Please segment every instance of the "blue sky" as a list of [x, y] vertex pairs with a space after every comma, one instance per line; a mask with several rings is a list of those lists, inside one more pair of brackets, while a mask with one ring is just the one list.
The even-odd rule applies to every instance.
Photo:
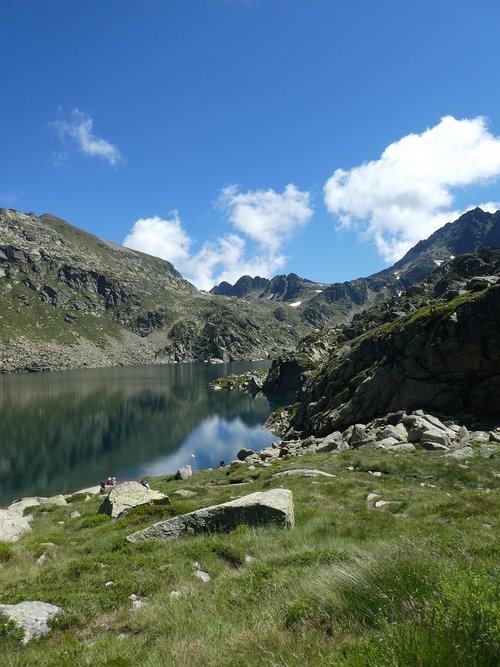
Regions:
[[50, 212], [102, 237], [166, 257], [201, 288], [246, 273], [268, 275], [293, 271], [322, 283], [349, 279], [381, 270], [417, 241], [470, 206], [487, 202], [492, 210], [500, 199], [500, 73], [497, 50], [500, 4], [497, 0], [348, 0], [1, 0], [0, 15], [2, 28], [0, 205], [25, 211]]

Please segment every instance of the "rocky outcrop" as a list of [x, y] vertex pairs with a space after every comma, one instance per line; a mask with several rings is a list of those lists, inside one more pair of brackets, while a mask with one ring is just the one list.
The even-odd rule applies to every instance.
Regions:
[[168, 496], [158, 491], [148, 489], [138, 482], [131, 481], [119, 484], [113, 487], [102, 503], [99, 509], [99, 513], [104, 514], [108, 514], [112, 519], [116, 519], [130, 509], [143, 505], [164, 505], [170, 503]]
[[24, 601], [15, 605], [5, 604], [0, 604], [0, 612], [13, 621], [24, 630], [24, 636], [21, 643], [27, 644], [31, 639], [47, 634], [50, 630], [48, 621], [59, 613], [60, 607], [45, 602], [37, 601]]
[[191, 534], [215, 531], [229, 532], [239, 525], [259, 526], [266, 525], [273, 525], [285, 528], [292, 528], [294, 524], [293, 495], [291, 491], [284, 489], [275, 489], [265, 492], [257, 492], [223, 504], [205, 508], [164, 521], [132, 534], [126, 538], [131, 542], [139, 542], [153, 540], [169, 541]]
[[410, 315], [399, 318], [394, 325], [383, 325], [357, 340], [347, 354], [338, 358], [332, 355], [306, 393], [292, 425], [298, 432], [322, 436], [336, 430], [342, 430], [354, 423], [367, 421], [377, 416], [403, 409], [410, 410], [420, 407], [446, 414], [471, 414], [485, 417], [498, 415], [500, 408], [500, 286], [493, 286], [482, 292], [470, 293], [434, 307], [424, 307]]

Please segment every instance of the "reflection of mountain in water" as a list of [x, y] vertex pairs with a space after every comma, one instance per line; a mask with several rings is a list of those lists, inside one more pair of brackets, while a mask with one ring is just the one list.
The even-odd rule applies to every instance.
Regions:
[[[199, 424], [217, 417], [226, 420], [240, 419], [239, 423], [249, 428], [264, 422], [270, 412], [269, 402], [263, 397], [253, 398], [245, 392], [215, 392], [208, 388], [208, 381], [229, 372], [242, 372], [256, 366], [265, 367], [265, 363], [216, 366], [202, 365], [100, 369], [43, 375], [0, 378], [0, 502], [4, 503], [18, 495], [53, 493], [99, 482], [101, 478], [125, 469], [138, 469], [141, 463], [175, 455], [181, 444]], [[204, 439], [206, 450], [211, 444]]]

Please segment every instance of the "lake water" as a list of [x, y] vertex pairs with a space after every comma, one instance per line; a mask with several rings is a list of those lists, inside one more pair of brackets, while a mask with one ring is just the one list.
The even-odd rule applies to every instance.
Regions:
[[238, 391], [211, 390], [208, 385], [211, 380], [228, 374], [268, 368], [271, 363], [263, 362], [237, 362], [219, 365], [189, 364], [91, 369], [37, 374], [0, 376], [0, 507], [22, 496], [35, 495], [48, 496], [97, 484], [110, 475], [121, 481], [175, 472], [181, 465], [190, 464], [194, 470], [218, 465], [221, 459], [231, 461], [242, 446], [260, 450], [276, 438], [261, 426], [274, 408], [265, 396]]

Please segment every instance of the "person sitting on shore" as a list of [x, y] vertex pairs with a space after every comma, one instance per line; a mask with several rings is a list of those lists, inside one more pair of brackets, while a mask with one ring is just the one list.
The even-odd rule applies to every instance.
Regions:
[[106, 481], [106, 486], [112, 486], [113, 484], [113, 480], [111, 476], [109, 476]]
[[146, 488], [148, 490], [150, 490], [150, 487], [148, 483], [143, 479], [141, 479], [140, 484]]

